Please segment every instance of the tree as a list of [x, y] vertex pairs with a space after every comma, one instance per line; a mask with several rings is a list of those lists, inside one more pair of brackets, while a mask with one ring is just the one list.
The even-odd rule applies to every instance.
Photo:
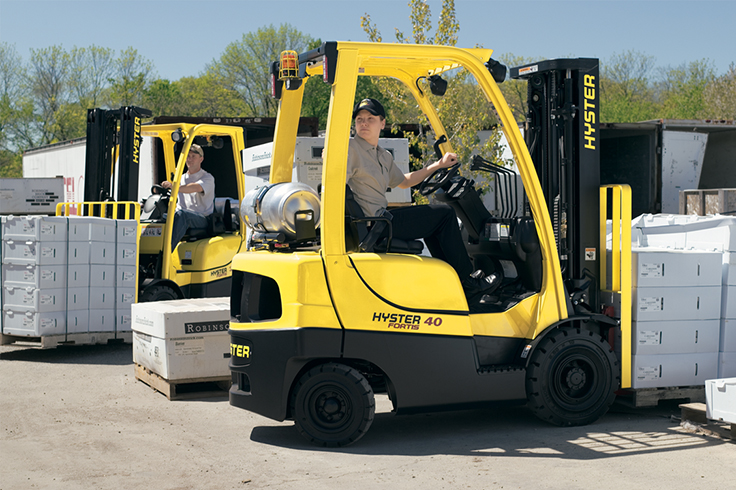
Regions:
[[0, 149], [8, 150], [25, 148], [23, 133], [23, 128], [33, 116], [32, 111], [29, 112], [30, 92], [27, 82], [28, 76], [24, 65], [14, 46], [1, 41], [0, 46]]
[[[429, 95], [447, 132], [447, 136], [463, 165], [462, 172], [468, 175], [471, 155], [477, 154], [503, 165], [497, 145], [500, 135], [497, 130], [485, 143], [480, 144], [479, 131], [493, 129], [498, 122], [489, 103], [472, 76], [466, 70], [453, 70], [442, 75], [449, 81], [446, 94], [442, 97]], [[396, 28], [396, 41], [400, 43], [440, 44], [454, 46], [457, 41], [458, 23], [455, 19], [454, 0], [444, 0], [437, 29], [432, 34], [431, 12], [427, 2], [420, 0], [409, 0], [413, 28], [411, 40]], [[419, 122], [421, 128], [428, 124], [427, 118], [423, 116], [409, 91], [397, 80], [381, 78], [375, 81], [385, 103], [387, 114], [392, 123]], [[417, 159], [412, 154], [412, 168], [416, 169], [435, 156], [426, 137], [420, 133], [410, 138], [410, 144], [422, 154]], [[372, 23], [367, 12], [361, 19], [361, 25], [371, 41], [381, 43], [382, 37], [377, 27]], [[427, 200], [415, 193], [415, 200], [422, 202]], [[423, 81], [423, 90], [429, 94], [427, 83]]]
[[38, 120], [38, 124], [40, 135], [40, 144], [47, 144], [57, 141], [69, 139], [69, 121], [65, 120], [60, 112], [60, 107], [68, 102], [66, 88], [69, 64], [69, 56], [61, 46], [57, 45], [42, 49], [31, 49], [30, 64], [30, 72], [31, 88], [34, 98]]
[[114, 65], [113, 78], [109, 79], [110, 89], [109, 106], [114, 107], [134, 105], [141, 105], [144, 97], [145, 91], [155, 78], [153, 63], [145, 58], [139, 55], [136, 49], [129, 47], [115, 60]]
[[662, 81], [658, 84], [660, 101], [662, 108], [660, 118], [681, 119], [692, 119], [707, 118], [705, 98], [705, 89], [715, 78], [715, 71], [712, 65], [707, 59], [688, 63], [675, 68], [670, 68], [663, 71]]
[[736, 119], [736, 64], [732, 63], [727, 73], [715, 79], [705, 87], [703, 95], [705, 107], [705, 111], [709, 118], [720, 119]]
[[177, 115], [209, 117], [224, 116], [240, 116], [247, 113], [247, 107], [238, 93], [228, 87], [216, 74], [206, 73], [199, 77], [190, 77], [182, 78], [179, 82], [182, 100], [180, 111]]
[[70, 65], [69, 70], [69, 89], [73, 97], [83, 110], [98, 107], [106, 101], [106, 93], [109, 89], [110, 81], [114, 74], [115, 68], [114, 50], [106, 48], [93, 46], [86, 48], [73, 48], [69, 54]]
[[207, 67], [207, 74], [222, 82], [224, 88], [238, 93], [244, 102], [249, 116], [274, 117], [278, 108], [276, 102], [270, 95], [270, 63], [278, 59], [283, 50], [305, 51], [313, 39], [287, 24], [283, 24], [277, 29], [272, 25], [259, 29], [254, 33], [245, 33], [240, 41], [229, 44], [220, 58]]
[[648, 77], [654, 66], [655, 60], [654, 58], [635, 51], [629, 51], [621, 54], [616, 54], [606, 63], [602, 63], [601, 81], [600, 85], [601, 93], [600, 101], [602, 122], [634, 122], [652, 119], [657, 115], [653, 92], [650, 86]]

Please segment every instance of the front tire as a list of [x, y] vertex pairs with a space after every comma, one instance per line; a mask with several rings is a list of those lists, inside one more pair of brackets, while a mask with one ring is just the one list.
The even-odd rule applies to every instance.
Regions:
[[155, 285], [147, 288], [140, 294], [138, 302], [142, 303], [145, 302], [153, 302], [180, 299], [176, 291], [170, 287], [165, 285]]
[[536, 416], [555, 425], [564, 426], [587, 425], [597, 420], [605, 414], [615, 398], [615, 392], [620, 385], [620, 375], [618, 363], [615, 354], [607, 342], [599, 334], [577, 327], [561, 327], [544, 338], [533, 352], [527, 369], [526, 388], [529, 405]]
[[294, 387], [290, 402], [291, 412], [300, 434], [313, 444], [332, 447], [346, 446], [355, 442], [363, 436], [372, 423], [375, 413], [375, 402], [373, 390], [365, 378], [356, 370], [345, 365], [334, 363], [327, 363], [311, 369], [302, 376]]

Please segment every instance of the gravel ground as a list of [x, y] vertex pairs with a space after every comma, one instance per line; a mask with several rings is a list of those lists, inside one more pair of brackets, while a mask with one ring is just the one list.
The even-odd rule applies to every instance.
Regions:
[[291, 489], [372, 489], [390, 486], [403, 489], [641, 489], [734, 489], [736, 444], [696, 426], [681, 427], [677, 402], [660, 403], [658, 408], [633, 410], [618, 405], [597, 423], [584, 427], [561, 428], [545, 425], [524, 408], [502, 408], [410, 416], [392, 416], [387, 398], [378, 398], [378, 413], [368, 434], [355, 445], [340, 449], [320, 449], [307, 445], [290, 422], [276, 422], [230, 406], [225, 397], [170, 401], [134, 377], [131, 344], [96, 346], [69, 346], [46, 350], [17, 345], [0, 346], [0, 490], [23, 489]]

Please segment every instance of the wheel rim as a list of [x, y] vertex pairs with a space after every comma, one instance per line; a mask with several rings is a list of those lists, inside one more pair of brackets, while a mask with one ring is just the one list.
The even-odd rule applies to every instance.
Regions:
[[595, 403], [603, 388], [601, 384], [602, 379], [603, 365], [600, 360], [596, 358], [594, 354], [587, 349], [578, 348], [566, 353], [555, 361], [552, 371], [552, 392], [558, 403], [569, 410], [580, 411], [588, 408]]
[[324, 386], [322, 387], [317, 387], [310, 395], [308, 399], [308, 408], [310, 416], [314, 424], [324, 431], [338, 431], [351, 422], [352, 406], [348, 393], [334, 386]]

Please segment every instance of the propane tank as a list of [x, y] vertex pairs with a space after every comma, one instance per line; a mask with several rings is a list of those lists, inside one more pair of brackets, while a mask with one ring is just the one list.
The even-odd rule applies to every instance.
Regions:
[[283, 233], [287, 239], [292, 240], [297, 238], [297, 220], [313, 218], [316, 229], [320, 223], [320, 198], [311, 186], [297, 182], [271, 184], [255, 188], [248, 192], [243, 199], [241, 206], [241, 214], [244, 218], [246, 223], [254, 232], [269, 233]]

